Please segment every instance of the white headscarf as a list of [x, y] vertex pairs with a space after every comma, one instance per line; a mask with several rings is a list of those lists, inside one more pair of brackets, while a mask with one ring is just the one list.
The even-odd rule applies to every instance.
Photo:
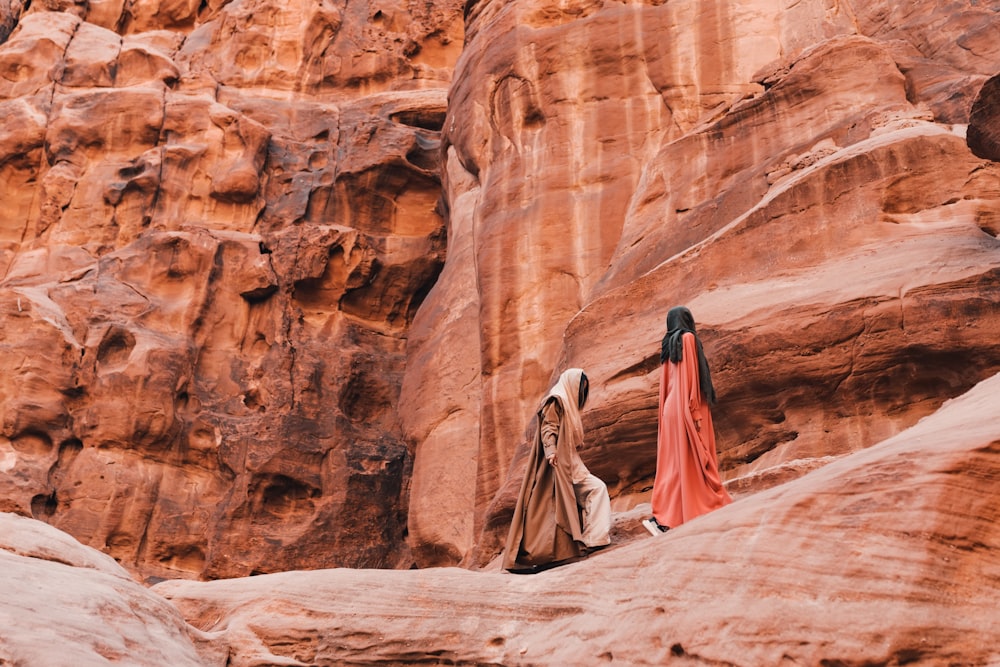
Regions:
[[564, 371], [550, 391], [541, 402], [543, 406], [552, 396], [559, 397], [563, 410], [563, 418], [566, 422], [566, 427], [570, 430], [567, 434], [574, 448], [583, 442], [583, 429], [579, 401], [580, 386], [584, 372], [581, 368], [571, 368]]

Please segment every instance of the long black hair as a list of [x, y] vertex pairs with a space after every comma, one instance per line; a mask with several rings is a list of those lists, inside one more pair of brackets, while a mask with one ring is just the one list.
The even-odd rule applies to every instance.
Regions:
[[666, 321], [667, 331], [662, 340], [660, 360], [661, 364], [670, 361], [677, 364], [682, 360], [683, 354], [682, 336], [686, 332], [690, 332], [695, 338], [698, 359], [699, 379], [701, 391], [706, 400], [713, 406], [717, 400], [707, 360], [704, 354], [701, 342], [697, 335], [693, 316], [688, 308], [680, 305], [671, 309], [668, 313]]

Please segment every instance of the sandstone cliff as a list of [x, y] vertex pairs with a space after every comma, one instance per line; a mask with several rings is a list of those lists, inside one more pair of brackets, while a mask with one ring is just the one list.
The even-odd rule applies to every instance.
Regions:
[[[809, 664], [996, 663], [1000, 536], [997, 532], [1000, 244], [1000, 2], [795, 0], [377, 0], [157, 2], [0, 1], [0, 512], [0, 663], [43, 664], [56, 653], [78, 664], [206, 665], [399, 663], [562, 664]], [[510, 515], [534, 401], [567, 366], [584, 366], [592, 382], [584, 460], [610, 486], [618, 515], [614, 547], [585, 561], [528, 578], [493, 572]], [[636, 540], [630, 530], [644, 511], [654, 460], [657, 352], [666, 310], [683, 302], [695, 312], [721, 397], [715, 415], [724, 478], [738, 502], [661, 538]]]
[[463, 43], [460, 3], [281, 3], [240, 0], [215, 3], [34, 2], [0, 4], [0, 190], [4, 211], [0, 225], [0, 370], [0, 508], [45, 520], [108, 554], [142, 577], [220, 577], [321, 566], [407, 567], [406, 507], [413, 453], [396, 417], [408, 324], [441, 269], [445, 248], [440, 199], [439, 139], [452, 65]]
[[618, 512], [642, 507], [654, 458], [656, 345], [670, 305], [688, 304], [700, 323], [721, 399], [716, 415], [723, 472], [734, 495], [747, 498], [898, 433], [1000, 369], [997, 298], [1000, 294], [1000, 176], [997, 134], [1000, 4], [988, 2], [744, 2], [576, 0], [297, 2], [133, 3], [0, 3], [0, 269], [0, 509], [41, 519], [111, 556], [141, 578], [214, 578], [323, 567], [486, 566], [498, 553], [519, 478], [524, 436], [535, 401], [562, 368], [584, 366], [593, 382], [585, 460], [611, 487]]
[[995, 611], [1000, 601], [1000, 510], [996, 481], [1000, 473], [1000, 375], [995, 375], [900, 434], [783, 485], [742, 500], [658, 537], [610, 548], [582, 562], [529, 576], [440, 568], [409, 572], [339, 569], [284, 573], [210, 582], [170, 581], [147, 590], [131, 582], [114, 562], [37, 521], [0, 513], [0, 563], [12, 582], [0, 611], [0, 663], [51, 664], [53, 644], [76, 665], [136, 664], [216, 667], [440, 664], [513, 665], [621, 664], [636, 665], [985, 665], [1000, 662], [1000, 621]]
[[405, 430], [417, 444], [409, 517], [411, 543], [418, 563], [483, 565], [498, 553], [518, 486], [525, 434], [535, 402], [563, 367], [583, 366], [592, 382], [585, 462], [611, 486], [615, 505], [622, 511], [644, 501], [655, 457], [655, 405], [658, 343], [669, 307], [686, 303], [699, 322], [720, 393], [716, 421], [723, 474], [734, 494], [753, 493], [894, 435], [999, 368], [997, 296], [1000, 291], [1000, 171], [996, 162], [996, 105], [981, 100], [968, 127], [976, 95], [996, 100], [995, 84], [983, 85], [998, 69], [1000, 18], [997, 3], [877, 2], [533, 2], [467, 2], [465, 47], [456, 67], [444, 129], [444, 186], [448, 204], [448, 261], [410, 329], [404, 395], [424, 397], [400, 405]]

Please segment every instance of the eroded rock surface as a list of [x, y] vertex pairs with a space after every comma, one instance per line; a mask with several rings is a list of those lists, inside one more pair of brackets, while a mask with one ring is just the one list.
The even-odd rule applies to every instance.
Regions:
[[188, 626], [174, 606], [131, 579], [128, 573], [109, 556], [82, 545], [68, 535], [38, 521], [7, 513], [0, 513], [0, 572], [4, 593], [0, 611], [0, 663], [15, 665], [43, 665], [70, 664], [83, 666], [119, 664], [204, 667], [208, 664], [224, 665], [225, 655], [209, 642], [207, 636]]
[[618, 511], [633, 509], [645, 501], [654, 458], [656, 350], [667, 309], [681, 302], [693, 308], [714, 367], [721, 400], [716, 415], [723, 472], [735, 495], [756, 493], [896, 434], [1000, 368], [995, 336], [1000, 275], [1000, 168], [989, 152], [1000, 27], [996, 2], [749, 2], [542, 0], [149, 3], [50, 1], [0, 5], [0, 181], [5, 213], [0, 220], [0, 406], [0, 509], [43, 519], [103, 551], [143, 577], [224, 577], [314, 567], [483, 566], [497, 555], [508, 521], [533, 404], [563, 367], [583, 365], [593, 382], [585, 460], [610, 485]]
[[[2, 631], [27, 624], [0, 646], [0, 662], [43, 664], [55, 643], [73, 662], [212, 665], [452, 662], [521, 664], [652, 663], [815, 664], [996, 663], [997, 655], [997, 375], [1000, 365], [1000, 167], [994, 152], [1000, 4], [990, 1], [931, 2], [512, 0], [142, 3], [10, 0], [0, 13], [0, 510], [44, 520], [104, 554], [87, 550], [23, 517], [4, 518]], [[445, 568], [414, 572], [326, 569], [452, 565], [493, 570], [511, 514], [534, 403], [564, 367], [583, 366], [592, 380], [584, 460], [609, 485], [619, 518], [644, 513], [655, 453], [656, 366], [665, 313], [682, 302], [695, 312], [721, 397], [715, 415], [723, 474], [738, 502], [654, 541], [617, 533], [616, 546], [588, 560], [530, 578]], [[195, 627], [129, 579], [108, 556], [142, 580], [263, 576], [204, 584], [172, 580], [157, 586]]]
[[[977, 156], [991, 160], [995, 162], [1000, 162], [1000, 77], [993, 77], [986, 82], [980, 90], [972, 106], [967, 134], [967, 141], [970, 148]], [[993, 233], [998, 233], [994, 227]]]
[[302, 665], [450, 663], [463, 664], [546, 665], [619, 663], [634, 665], [689, 664], [767, 665], [778, 664], [994, 664], [999, 658], [1000, 621], [994, 611], [1000, 600], [1000, 491], [995, 483], [1000, 473], [1000, 376], [994, 376], [899, 435], [791, 482], [751, 496], [667, 533], [600, 552], [581, 562], [529, 576], [441, 567], [408, 572], [334, 570], [286, 573], [229, 581], [160, 583], [152, 589], [176, 603], [190, 623], [230, 650], [231, 665], [281, 664]]
[[[520, 480], [525, 435], [536, 400], [564, 367], [583, 366], [592, 382], [591, 404], [583, 417], [590, 437], [582, 458], [608, 484], [620, 511], [646, 501], [654, 465], [658, 346], [669, 307], [686, 303], [699, 322], [721, 399], [715, 415], [723, 474], [734, 494], [755, 493], [897, 433], [1000, 368], [995, 338], [1000, 290], [1000, 167], [969, 150], [965, 135], [973, 101], [996, 70], [1000, 15], [996, 3], [858, 3], [548, 2], [483, 0], [467, 4], [465, 49], [457, 65], [444, 127], [450, 251], [463, 268], [449, 265], [413, 323], [405, 385], [410, 395], [428, 395], [442, 380], [449, 391], [402, 407], [403, 426], [418, 445], [409, 516], [411, 542], [419, 563], [484, 565], [500, 550]], [[445, 312], [459, 333], [445, 333], [439, 325]]]
[[5, 593], [0, 612], [0, 660], [18, 664], [109, 664], [231, 666], [449, 663], [457, 664], [553, 665], [616, 662], [638, 665], [683, 664], [992, 664], [997, 662], [1000, 625], [995, 610], [1000, 600], [1000, 486], [1000, 377], [985, 380], [904, 432], [798, 479], [743, 499], [661, 536], [632, 539], [575, 563], [530, 576], [442, 567], [415, 571], [329, 569], [206, 582], [175, 580], [142, 589], [110, 558], [37, 521], [0, 512], [0, 573]]
[[0, 509], [43, 519], [114, 557], [142, 577], [219, 577], [323, 566], [407, 567], [406, 506], [413, 452], [396, 418], [409, 321], [441, 270], [445, 245], [440, 200], [439, 144], [451, 68], [462, 42], [461, 3], [362, 2], [290, 3], [249, 0], [223, 3], [5, 3], [0, 14], [0, 185], [5, 210], [0, 223], [0, 468]]

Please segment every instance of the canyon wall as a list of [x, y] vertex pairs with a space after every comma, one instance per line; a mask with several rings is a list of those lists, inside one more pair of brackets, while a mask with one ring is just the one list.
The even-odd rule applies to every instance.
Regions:
[[587, 560], [529, 576], [442, 568], [390, 573], [335, 570], [213, 582], [167, 581], [152, 588], [175, 603], [193, 626], [213, 636], [208, 646], [229, 646], [233, 666], [288, 661], [295, 665], [377, 664], [556, 665], [804, 665], [995, 664], [1000, 658], [1000, 621], [994, 611], [1000, 599], [1000, 494], [996, 482], [1000, 474], [1000, 375], [993, 375], [900, 434], [790, 482], [755, 494], [657, 537], [648, 537], [591, 555]]
[[453, 665], [584, 665], [618, 663], [633, 665], [991, 665], [1000, 660], [1000, 585], [1000, 486], [1000, 374], [989, 378], [898, 435], [782, 485], [753, 495], [656, 537], [610, 547], [582, 561], [528, 576], [440, 567], [413, 571], [338, 569], [289, 572], [206, 582], [174, 580], [146, 589], [130, 581], [118, 564], [35, 520], [0, 513], [0, 566], [15, 579], [0, 606], [0, 663], [51, 664], [54, 646], [77, 665], [137, 664], [218, 667], [448, 664]]
[[495, 0], [153, 3], [13, 1], [0, 4], [0, 270], [0, 509], [44, 520], [103, 551], [143, 578], [216, 578], [323, 567], [484, 566], [497, 555], [509, 519], [535, 403], [562, 369], [581, 365], [592, 381], [583, 459], [610, 486], [616, 511], [627, 512], [646, 501], [655, 456], [657, 349], [668, 307], [686, 303], [697, 319], [721, 398], [715, 414], [723, 476], [736, 497], [754, 494], [890, 437], [1000, 369], [997, 299], [1000, 294], [1000, 178], [996, 140], [1000, 2], [947, 2]]
[[[853, 2], [826, 0], [376, 0], [159, 2], [0, 0], [0, 579], [0, 663], [202, 665], [469, 664], [992, 664], [998, 661], [1000, 347], [1000, 1]], [[582, 458], [610, 487], [615, 514], [612, 546], [584, 560], [527, 577], [497, 571], [537, 400], [562, 369], [583, 366], [592, 383]], [[720, 399], [714, 411], [722, 473], [737, 502], [653, 539], [641, 532], [655, 458], [658, 353], [666, 311], [687, 304], [697, 319]]]
[[520, 482], [526, 439], [536, 402], [563, 368], [584, 367], [592, 383], [583, 460], [610, 486], [614, 505], [621, 512], [647, 501], [654, 466], [659, 342], [669, 307], [687, 304], [698, 322], [720, 398], [715, 414], [722, 472], [732, 494], [752, 494], [894, 435], [1000, 368], [994, 333], [1000, 328], [1000, 169], [988, 153], [970, 150], [965, 131], [995, 136], [996, 107], [980, 102], [981, 118], [968, 128], [972, 104], [999, 67], [1000, 3], [705, 2], [481, 1], [466, 4], [466, 45], [456, 66], [443, 133], [450, 247], [445, 269], [411, 326], [403, 394], [423, 397], [401, 405], [404, 428], [417, 445], [409, 518], [410, 538], [418, 564], [484, 566], [499, 552]]
[[142, 578], [223, 577], [311, 567], [409, 567], [405, 511], [413, 454], [396, 418], [408, 324], [442, 268], [445, 239], [440, 201], [439, 144], [451, 68], [463, 41], [460, 3], [365, 2], [65, 2], [3, 3], [0, 54], [0, 193], [5, 211], [0, 222], [0, 509], [40, 518], [109, 554]]

